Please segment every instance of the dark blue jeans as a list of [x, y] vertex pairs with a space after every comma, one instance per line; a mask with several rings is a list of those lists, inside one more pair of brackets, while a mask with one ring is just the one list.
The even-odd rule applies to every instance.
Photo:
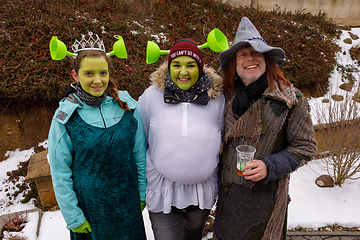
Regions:
[[208, 216], [211, 210], [208, 209], [202, 210], [195, 206], [191, 206], [190, 208], [183, 209], [179, 209], [173, 208], [169, 214], [148, 212], [151, 222], [155, 240], [201, 240], [203, 236], [203, 230]]

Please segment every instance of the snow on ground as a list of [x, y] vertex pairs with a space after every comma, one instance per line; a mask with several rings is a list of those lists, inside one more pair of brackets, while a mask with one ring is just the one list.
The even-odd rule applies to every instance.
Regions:
[[[289, 205], [288, 226], [289, 229], [299, 226], [306, 228], [312, 228], [316, 229], [324, 226], [336, 224], [346, 227], [360, 227], [360, 209], [358, 206], [358, 199], [360, 199], [360, 180], [347, 180], [341, 187], [337, 186], [330, 188], [320, 188], [316, 186], [315, 181], [318, 176], [327, 173], [322, 168], [321, 170], [315, 162], [320, 160], [314, 160], [291, 174], [290, 185], [290, 191], [291, 201]], [[66, 224], [59, 211], [48, 212], [43, 213], [41, 220], [41, 225], [38, 238], [36, 238], [37, 225], [39, 216], [38, 212], [34, 212], [28, 213], [28, 222], [22, 232], [23, 235], [28, 236], [29, 240], [64, 240], [69, 239], [68, 231], [66, 228]], [[16, 165], [20, 162], [27, 161], [33, 151], [33, 149], [21, 151], [17, 150], [11, 153], [11, 157], [0, 163], [0, 171], [1, 183], [6, 177], [6, 171], [10, 168], [16, 170]], [[28, 204], [22, 204], [15, 200], [11, 207], [1, 209], [0, 215], [11, 212], [34, 209], [35, 207], [32, 203]], [[153, 236], [147, 210], [145, 209], [143, 213], [148, 240], [154, 239]], [[3, 187], [1, 187], [0, 195], [2, 200], [6, 198], [4, 192]], [[6, 191], [12, 193], [13, 189]], [[4, 168], [5, 165], [9, 168]]]

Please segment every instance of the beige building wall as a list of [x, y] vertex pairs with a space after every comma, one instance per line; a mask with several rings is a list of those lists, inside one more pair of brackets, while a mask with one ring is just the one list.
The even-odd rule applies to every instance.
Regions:
[[272, 10], [276, 9], [289, 11], [293, 12], [300, 11], [304, 10], [305, 12], [309, 12], [313, 14], [318, 14], [319, 12], [326, 13], [328, 18], [334, 20], [337, 24], [355, 27], [360, 27], [360, 0], [222, 0], [222, 2], [227, 2], [235, 6], [244, 6], [258, 8], [265, 10]]

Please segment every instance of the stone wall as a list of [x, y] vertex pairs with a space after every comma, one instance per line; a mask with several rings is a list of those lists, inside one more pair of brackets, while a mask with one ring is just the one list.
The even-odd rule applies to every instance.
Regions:
[[342, 25], [354, 27], [360, 27], [360, 0], [222, 0], [222, 2], [227, 2], [235, 6], [244, 6], [262, 9], [265, 10], [272, 10], [276, 9], [294, 12], [298, 11], [302, 11], [309, 12], [313, 14], [326, 13], [328, 18], [334, 20], [337, 24]]

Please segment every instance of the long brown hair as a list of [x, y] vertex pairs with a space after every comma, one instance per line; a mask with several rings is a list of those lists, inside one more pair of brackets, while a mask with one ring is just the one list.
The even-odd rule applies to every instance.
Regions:
[[[82, 59], [86, 57], [96, 57], [96, 58], [100, 57], [104, 58], [107, 62], [109, 70], [109, 75], [111, 72], [112, 65], [110, 59], [107, 57], [105, 52], [97, 50], [84, 50], [78, 53], [78, 55], [74, 61], [74, 70], [78, 73]], [[109, 81], [107, 89], [110, 96], [115, 99], [118, 103], [121, 109], [125, 111], [130, 110], [128, 106], [127, 102], [122, 101], [119, 97], [118, 93], [117, 86], [114, 79], [110, 76], [109, 77]]]
[[[275, 89], [275, 82], [279, 87], [280, 91], [282, 91], [281, 84], [279, 83], [282, 83], [286, 85], [291, 85], [291, 84], [285, 77], [282, 71], [279, 66], [275, 65], [268, 53], [264, 53], [264, 56], [266, 64], [266, 70], [265, 72], [268, 85], [271, 91]], [[230, 61], [224, 69], [224, 70], [222, 74], [224, 82], [224, 88], [226, 96], [229, 98], [234, 94], [235, 94], [235, 77], [237, 76], [236, 69], [236, 54], [234, 54]]]

